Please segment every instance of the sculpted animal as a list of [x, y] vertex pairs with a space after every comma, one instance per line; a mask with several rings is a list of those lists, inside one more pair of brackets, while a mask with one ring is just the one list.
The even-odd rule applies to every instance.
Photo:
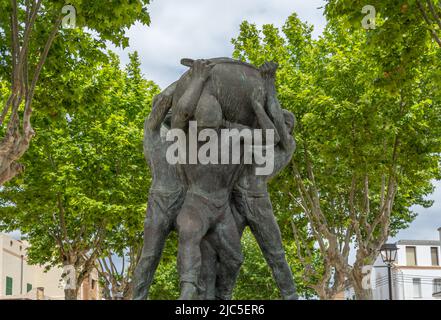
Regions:
[[[182, 108], [176, 108], [175, 106], [188, 88], [191, 78], [191, 69], [182, 75], [181, 78], [174, 84], [176, 85], [173, 96], [172, 119], [172, 126], [183, 128], [188, 122], [192, 114], [198, 122], [198, 126], [209, 127], [213, 127], [212, 123], [218, 121], [221, 116], [228, 122], [237, 123], [252, 127], [256, 127], [256, 118], [253, 111], [252, 100], [252, 94], [256, 88], [261, 88], [265, 93], [265, 83], [259, 70], [250, 64], [229, 58], [213, 58], [207, 60], [212, 66], [211, 75], [205, 83], [201, 93], [198, 105], [186, 105], [186, 111], [177, 114], [176, 110], [182, 110]], [[181, 62], [184, 66], [192, 67], [194, 60], [190, 59], [182, 59]], [[202, 103], [208, 99], [215, 100], [219, 110], [213, 110], [213, 103]], [[265, 101], [266, 94], [263, 94], [260, 103], [265, 106]], [[190, 109], [196, 108], [195, 112]]]

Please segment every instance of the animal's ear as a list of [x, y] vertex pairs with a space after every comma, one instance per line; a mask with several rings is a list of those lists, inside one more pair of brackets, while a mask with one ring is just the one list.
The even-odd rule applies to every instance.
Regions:
[[193, 66], [194, 60], [195, 59], [186, 58], [182, 58], [184, 59], [180, 59], [182, 60], [180, 61], [182, 65], [186, 66], [191, 68]]

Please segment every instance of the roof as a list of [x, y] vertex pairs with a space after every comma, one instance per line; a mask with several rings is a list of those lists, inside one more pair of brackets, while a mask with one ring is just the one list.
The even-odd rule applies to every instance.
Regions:
[[441, 241], [437, 240], [399, 240], [397, 243], [397, 245], [418, 245], [435, 246], [439, 246], [441, 245]]

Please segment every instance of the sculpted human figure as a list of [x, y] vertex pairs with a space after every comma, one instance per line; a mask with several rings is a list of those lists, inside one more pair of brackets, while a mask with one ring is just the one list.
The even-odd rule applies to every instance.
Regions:
[[[185, 200], [177, 220], [177, 225], [179, 236], [179, 250], [178, 254], [181, 285], [181, 299], [198, 299], [198, 283], [201, 272], [202, 259], [201, 248], [201, 241], [209, 231], [217, 238], [209, 243], [214, 245], [220, 261], [219, 268], [223, 273], [228, 273], [231, 277], [225, 278], [223, 282], [217, 284], [218, 298], [223, 299], [230, 299], [235, 281], [239, 271], [242, 260], [239, 235], [231, 213], [230, 200], [233, 187], [242, 167], [242, 163], [221, 163], [220, 158], [218, 163], [196, 164], [180, 164], [188, 186]], [[243, 126], [224, 119], [224, 113], [220, 102], [226, 98], [212, 93], [218, 89], [204, 83], [204, 80], [192, 78], [191, 89], [187, 89], [174, 108], [174, 117], [171, 125], [180, 128], [185, 128], [185, 122], [193, 119], [197, 121], [198, 129], [210, 128], [216, 130], [219, 156], [231, 142], [219, 133], [223, 127]], [[262, 108], [254, 108], [257, 104], [251, 104], [251, 113], [250, 117], [254, 117], [261, 127], [265, 129], [274, 129], [273, 125]], [[214, 66], [212, 72], [221, 72], [224, 66], [230, 67], [230, 65], [221, 61], [217, 64], [210, 60]], [[252, 92], [243, 92], [250, 100], [256, 88], [249, 87]], [[192, 72], [197, 70], [194, 65]], [[263, 102], [264, 97], [260, 96]]]
[[[144, 227], [144, 243], [141, 257], [134, 274], [134, 290], [133, 299], [140, 300], [147, 298], [150, 286], [161, 257], [166, 238], [175, 226], [175, 222], [182, 205], [186, 193], [185, 180], [180, 176], [178, 166], [169, 164], [166, 157], [167, 151], [172, 142], [167, 141], [163, 123], [172, 105], [173, 96], [177, 83], [174, 83], [154, 98], [152, 111], [145, 123], [144, 134], [144, 153], [152, 173], [152, 185], [150, 189], [148, 207]], [[224, 234], [224, 229], [219, 228], [218, 232], [214, 232], [204, 235], [205, 240], [201, 240], [201, 247], [207, 249], [214, 250], [224, 257], [225, 267], [229, 270], [239, 268], [242, 260], [240, 249], [240, 242], [236, 241], [239, 246], [239, 250], [229, 249], [231, 244], [228, 232]], [[191, 80], [187, 89], [182, 98], [180, 105], [185, 105], [199, 99], [200, 91], [209, 75], [212, 66], [205, 61], [196, 61], [193, 66]], [[229, 220], [234, 225], [234, 221], [230, 213]], [[209, 246], [204, 243], [209, 240], [213, 243]], [[220, 269], [224, 264], [220, 263]], [[235, 226], [233, 230], [237, 233]], [[185, 99], [189, 98], [190, 102]]]
[[[272, 270], [275, 280], [283, 298], [292, 300], [297, 298], [296, 289], [290, 268], [285, 258], [280, 231], [274, 216], [269, 194], [267, 190], [267, 185], [270, 179], [279, 173], [289, 162], [295, 149], [295, 142], [291, 134], [295, 123], [294, 115], [286, 110], [282, 110], [275, 94], [274, 78], [277, 65], [270, 62], [264, 64], [261, 68], [262, 75], [265, 80], [265, 86], [267, 97], [267, 109], [271, 107], [274, 118], [283, 119], [283, 128], [280, 135], [280, 142], [275, 146], [274, 155], [274, 168], [271, 174], [265, 175], [256, 174], [257, 164], [245, 165], [233, 190], [232, 197], [232, 207], [238, 229], [241, 236], [246, 226], [249, 226], [268, 264]], [[206, 288], [203, 298], [208, 299], [217, 299], [217, 289], [215, 283], [223, 283], [230, 275], [219, 270], [217, 277], [212, 274], [211, 270], [216, 270], [217, 259], [212, 255], [207, 257], [203, 267], [202, 284]], [[253, 103], [256, 109], [264, 109], [260, 104], [261, 99], [254, 94]]]
[[[274, 80], [275, 66], [267, 63], [260, 70], [250, 65], [227, 58], [218, 58], [207, 60], [196, 60], [184, 59], [182, 63], [192, 68], [154, 99], [152, 112], [145, 124], [144, 150], [152, 173], [152, 184], [145, 223], [143, 252], [134, 276], [134, 299], [145, 299], [160, 259], [166, 237], [175, 226], [178, 230], [179, 238], [178, 266], [181, 284], [181, 299], [198, 299], [203, 286], [202, 298], [230, 299], [242, 261], [240, 236], [247, 223], [255, 233], [263, 234], [257, 239], [273, 272], [283, 297], [287, 299], [295, 298], [295, 288], [290, 270], [285, 260], [279, 230], [274, 218], [266, 186], [268, 180], [287, 164], [295, 147], [290, 132], [294, 122], [292, 114], [282, 112], [275, 94]], [[173, 142], [166, 140], [160, 130], [171, 108], [171, 127], [189, 132], [189, 121], [196, 121], [199, 132], [206, 128], [214, 129], [218, 142], [218, 154], [223, 155], [225, 145], [230, 146], [232, 136], [222, 137], [220, 129], [254, 129], [273, 130], [274, 140], [271, 147], [276, 146], [274, 172], [257, 179], [255, 173], [256, 166], [243, 164], [243, 162], [222, 164], [219, 157], [219, 163], [170, 165], [167, 161], [167, 150]], [[231, 202], [238, 206], [233, 216]], [[198, 150], [203, 141], [196, 141]], [[207, 269], [211, 276], [206, 278]], [[269, 226], [257, 226], [261, 223]]]
[[[141, 257], [135, 270], [133, 298], [135, 300], [143, 300], [147, 298], [154, 274], [158, 266], [166, 239], [175, 226], [177, 217], [185, 197], [186, 186], [176, 165], [171, 165], [166, 158], [167, 151], [172, 142], [166, 140], [166, 133], [170, 127], [171, 117], [169, 111], [172, 106], [173, 95], [176, 88], [176, 81], [153, 99], [152, 110], [144, 125], [144, 154], [152, 175], [152, 183], [149, 192], [148, 206], [144, 226], [144, 242]], [[194, 73], [196, 80], [200, 80], [201, 75], [207, 77], [211, 68], [208, 64], [197, 62], [195, 66], [196, 70]], [[201, 246], [212, 251], [213, 247], [206, 244], [206, 240], [203, 240]]]
[[274, 215], [270, 198], [267, 188], [268, 183], [270, 179], [278, 174], [289, 162], [295, 149], [295, 142], [291, 134], [294, 127], [295, 121], [294, 115], [288, 111], [281, 109], [275, 93], [274, 77], [277, 65], [273, 63], [267, 63], [262, 66], [262, 74], [265, 80], [266, 86], [268, 107], [273, 109], [272, 114], [276, 115], [277, 119], [283, 119], [283, 131], [279, 132], [280, 142], [275, 146], [274, 153], [274, 166], [273, 173], [269, 175], [256, 175], [256, 165], [246, 165], [235, 186], [233, 192], [233, 199], [234, 207], [239, 214], [236, 220], [240, 235], [248, 224], [268, 264], [272, 270], [274, 278], [283, 298], [286, 299], [297, 299], [296, 289], [290, 268], [285, 257], [280, 230]]
[[144, 240], [142, 252], [140, 259], [134, 273], [134, 277], [133, 300], [143, 300], [147, 298], [154, 274], [158, 266], [166, 239], [173, 228], [176, 218], [185, 196], [185, 189], [179, 176], [176, 166], [171, 165], [167, 162], [166, 155], [167, 149], [171, 143], [166, 141], [165, 136], [161, 131], [162, 124], [171, 106], [173, 88], [172, 86], [154, 98], [151, 114], [145, 122], [144, 131], [144, 154], [151, 170], [152, 180], [149, 196], [146, 218], [144, 222]]
[[[242, 262], [242, 257], [239, 237], [229, 204], [231, 190], [242, 164], [217, 165], [213, 164], [180, 164], [181, 168], [186, 180], [188, 188], [182, 209], [177, 219], [177, 226], [179, 237], [178, 257], [181, 286], [181, 292], [180, 299], [199, 299], [198, 284], [202, 262], [201, 247], [202, 240], [207, 234], [209, 229], [213, 229], [213, 234], [217, 235], [213, 244], [226, 244], [216, 250], [221, 257], [220, 268], [226, 268], [231, 276], [231, 282], [235, 281]], [[203, 74], [196, 78], [194, 74], [198, 69], [198, 64], [206, 62], [196, 61], [192, 71], [192, 81], [190, 85], [191, 90], [187, 90], [177, 104], [175, 112], [182, 113], [179, 108], [191, 109], [193, 114], [188, 114], [188, 120], [193, 119], [194, 114], [199, 113], [198, 122], [198, 128], [210, 128], [218, 130], [222, 124], [222, 111], [220, 105], [214, 97], [207, 95], [201, 95], [207, 75]], [[222, 292], [227, 299], [231, 292]], [[202, 115], [200, 109], [211, 111]]]
[[[285, 299], [297, 299], [296, 290], [291, 271], [285, 257], [280, 230], [274, 215], [272, 206], [269, 194], [267, 190], [267, 184], [270, 179], [284, 168], [289, 161], [295, 148], [295, 144], [292, 138], [286, 148], [280, 143], [275, 148], [274, 153], [275, 157], [274, 162], [275, 165], [273, 174], [267, 176], [255, 174], [255, 165], [246, 165], [233, 190], [233, 200], [234, 207], [237, 211], [236, 218], [236, 222], [241, 235], [248, 224], [262, 252], [265, 259], [272, 270], [273, 276], [284, 300]], [[294, 126], [294, 116], [284, 109], [283, 112], [289, 133]]]
[[262, 252], [264, 257], [271, 269], [275, 280], [283, 298], [288, 299], [297, 299], [296, 289], [290, 268], [286, 260], [279, 227], [275, 218], [267, 186], [270, 179], [278, 174], [290, 161], [296, 146], [295, 142], [291, 134], [295, 123], [294, 115], [286, 110], [282, 110], [277, 99], [274, 82], [274, 77], [277, 65], [273, 63], [265, 63], [262, 68], [262, 75], [265, 80], [265, 87], [267, 94], [268, 109], [272, 109], [271, 113], [274, 117], [274, 122], [279, 133], [280, 141], [276, 146], [274, 152], [274, 169], [271, 175], [256, 175], [256, 165], [246, 165], [234, 188], [233, 195], [234, 207], [239, 214], [236, 220], [240, 235], [248, 224]]

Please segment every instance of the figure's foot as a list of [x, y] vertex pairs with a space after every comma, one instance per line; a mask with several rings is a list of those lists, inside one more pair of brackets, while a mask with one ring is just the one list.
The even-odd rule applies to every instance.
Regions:
[[181, 285], [181, 294], [179, 298], [179, 300], [199, 300], [199, 296], [197, 287], [192, 283], [187, 282], [183, 282]]
[[283, 296], [283, 300], [298, 300], [298, 296], [296, 292], [293, 293], [285, 296]]

